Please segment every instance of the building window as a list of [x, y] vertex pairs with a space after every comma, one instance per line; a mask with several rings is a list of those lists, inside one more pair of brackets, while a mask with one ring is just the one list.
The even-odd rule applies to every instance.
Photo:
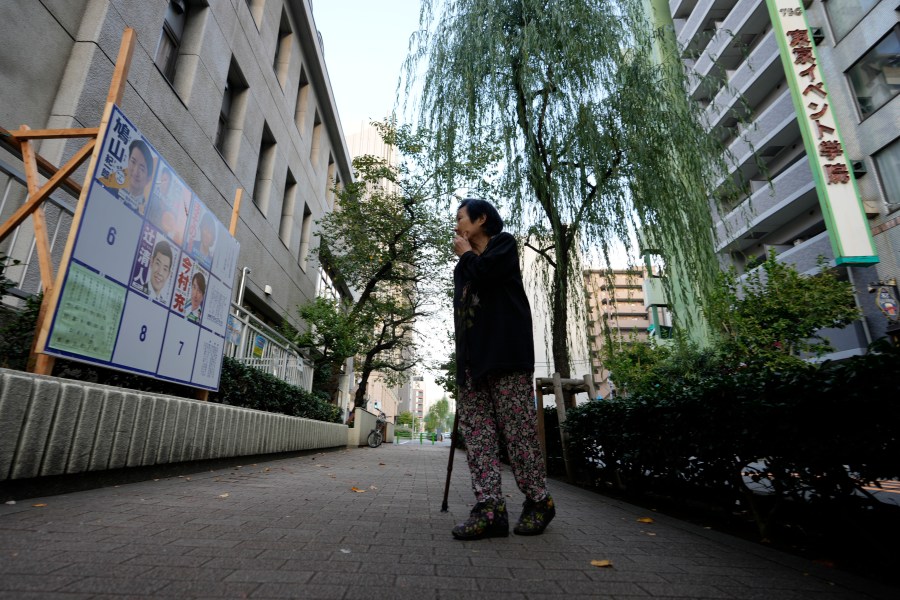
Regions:
[[246, 98], [247, 85], [234, 59], [232, 59], [225, 85], [214, 144], [216, 148], [230, 165], [237, 157]]
[[265, 0], [246, 0], [246, 3], [256, 26], [258, 30], [259, 29], [264, 8]]
[[167, 7], [154, 61], [162, 74], [182, 98], [188, 98], [196, 67], [194, 63], [182, 64], [181, 57], [187, 54], [199, 54], [203, 28], [202, 15], [208, 5], [206, 0], [171, 0]]
[[336, 301], [340, 301], [341, 297], [330, 275], [324, 269], [320, 268], [319, 272], [320, 276], [317, 288], [317, 297], [322, 297]]
[[323, 125], [318, 112], [316, 110], [313, 125], [313, 131], [310, 152], [310, 163], [314, 169], [318, 169], [321, 145], [321, 140]]
[[298, 259], [299, 266], [305, 271], [307, 266], [309, 246], [312, 226], [312, 214], [308, 206], [304, 205], [304, 210], [301, 228], [301, 235]]
[[295, 123], [302, 137], [306, 135], [306, 117], [308, 105], [309, 93], [309, 82], [305, 72], [305, 69], [301, 68], [298, 92], [295, 113]]
[[288, 76], [290, 63], [292, 45], [293, 41], [293, 34], [286, 11], [282, 9], [281, 19], [277, 38], [273, 66], [279, 83], [283, 89]]
[[267, 215], [275, 161], [276, 141], [268, 126], [264, 122], [253, 193], [254, 202], [265, 217]]
[[336, 166], [334, 162], [333, 155], [329, 153], [326, 181], [326, 188], [325, 192], [327, 204], [331, 210], [334, 208], [335, 193], [335, 189], [337, 185], [336, 176]]
[[279, 231], [279, 235], [285, 246], [290, 247], [291, 240], [294, 227], [294, 209], [296, 200], [297, 188], [297, 183], [290, 170], [288, 170], [285, 181], [284, 194], [282, 205], [282, 212]]
[[879, 42], [854, 65], [849, 69], [848, 74], [854, 90], [861, 113], [864, 118], [873, 113], [897, 95], [900, 85], [900, 26], [895, 26], [890, 33]]
[[884, 190], [887, 204], [900, 205], [900, 137], [885, 148], [874, 155], [874, 157]]
[[830, 23], [836, 39], [839, 40], [852, 30], [862, 19], [880, 0], [830, 0], [825, 3], [826, 9]]
[[181, 45], [184, 33], [186, 17], [186, 7], [183, 1], [173, 1], [169, 2], [164, 21], [161, 34], [156, 53], [155, 63], [169, 82], [174, 83], [178, 51]]

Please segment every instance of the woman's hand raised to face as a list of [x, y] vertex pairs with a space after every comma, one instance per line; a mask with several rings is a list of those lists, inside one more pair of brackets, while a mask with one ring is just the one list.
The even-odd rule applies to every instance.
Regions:
[[463, 235], [457, 234], [454, 237], [454, 251], [457, 256], [462, 256], [466, 252], [472, 250], [472, 247], [468, 240], [468, 235], [464, 232]]

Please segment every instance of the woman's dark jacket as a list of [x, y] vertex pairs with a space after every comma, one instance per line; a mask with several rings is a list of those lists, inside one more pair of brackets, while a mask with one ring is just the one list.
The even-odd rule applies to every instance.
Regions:
[[465, 385], [465, 370], [469, 368], [473, 381], [493, 372], [534, 371], [534, 354], [531, 311], [522, 281], [516, 240], [510, 233], [503, 232], [491, 237], [481, 256], [469, 251], [460, 256], [454, 271], [454, 307], [457, 361], [457, 384]]

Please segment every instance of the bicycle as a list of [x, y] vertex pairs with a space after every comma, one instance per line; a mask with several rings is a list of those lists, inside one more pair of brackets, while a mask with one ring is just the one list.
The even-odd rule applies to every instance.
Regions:
[[369, 433], [367, 440], [369, 447], [376, 448], [382, 444], [384, 440], [384, 434], [386, 427], [386, 416], [384, 412], [380, 411], [376, 418], [376, 427]]

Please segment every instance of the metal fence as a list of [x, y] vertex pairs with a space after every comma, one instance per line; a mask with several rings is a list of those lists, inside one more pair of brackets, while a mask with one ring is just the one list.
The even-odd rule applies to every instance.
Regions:
[[312, 390], [313, 370], [312, 362], [300, 354], [297, 347], [245, 309], [232, 302], [232, 309], [226, 334], [225, 355], [246, 365], [263, 371], [307, 391]]

